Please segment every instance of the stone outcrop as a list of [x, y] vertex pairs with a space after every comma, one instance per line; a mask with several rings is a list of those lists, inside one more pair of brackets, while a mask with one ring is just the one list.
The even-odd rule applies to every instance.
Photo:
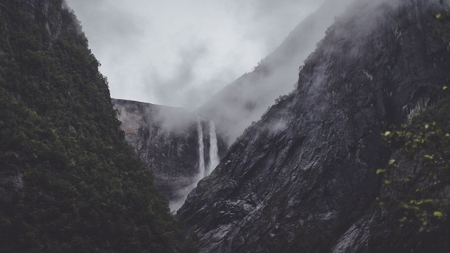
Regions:
[[199, 236], [201, 252], [375, 252], [370, 247], [370, 218], [365, 217], [375, 199], [380, 193], [380, 179], [375, 172], [378, 168], [384, 168], [390, 156], [390, 151], [380, 144], [381, 133], [387, 130], [390, 125], [403, 123], [414, 109], [435, 103], [439, 98], [441, 88], [450, 81], [450, 54], [441, 36], [436, 36], [442, 27], [435, 17], [442, 7], [438, 1], [420, 0], [390, 1], [374, 1], [362, 0], [356, 2], [329, 28], [325, 37], [306, 61], [299, 74], [298, 87], [290, 94], [277, 102], [232, 145], [218, 167], [210, 176], [199, 182], [177, 214], [178, 218], [190, 232], [194, 232]]

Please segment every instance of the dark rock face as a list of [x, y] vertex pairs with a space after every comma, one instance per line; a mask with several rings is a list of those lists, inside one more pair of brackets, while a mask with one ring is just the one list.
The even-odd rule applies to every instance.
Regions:
[[332, 24], [334, 16], [341, 12], [348, 0], [342, 1], [327, 1], [314, 13], [309, 16], [296, 27], [276, 50], [260, 62], [251, 73], [245, 74], [222, 90], [201, 107], [194, 112], [202, 117], [213, 120], [216, 124], [218, 134], [230, 145], [254, 121], [258, 121], [267, 108], [272, 105], [277, 97], [289, 93], [297, 81], [298, 68], [314, 49], [316, 44], [324, 35], [327, 28]]
[[[117, 117], [122, 123], [121, 127], [125, 134], [125, 139], [132, 147], [134, 151], [147, 166], [154, 176], [154, 183], [158, 190], [166, 196], [170, 203], [171, 209], [174, 210], [179, 208], [189, 192], [194, 188], [196, 183], [202, 178], [199, 175], [199, 151], [198, 120], [197, 116], [183, 109], [125, 100], [113, 99], [113, 105], [118, 113]], [[201, 119], [203, 137], [204, 157], [205, 165], [207, 167], [210, 159], [209, 154], [210, 143], [209, 138], [209, 121]], [[225, 150], [223, 142], [219, 142], [222, 148], [219, 150]]]
[[418, 0], [409, 0], [399, 3], [383, 1], [362, 1], [356, 3], [328, 29], [326, 36], [319, 44], [315, 52], [308, 58], [299, 74], [298, 88], [271, 108], [260, 121], [252, 125], [232, 146], [215, 171], [194, 189], [177, 215], [187, 229], [198, 234], [202, 252], [331, 252], [368, 252], [367, 231], [368, 220], [363, 220], [363, 215], [380, 191], [379, 179], [374, 172], [385, 165], [391, 153], [380, 145], [381, 133], [391, 125], [404, 122], [413, 110], [438, 101], [440, 88], [450, 80], [450, 54], [444, 41], [436, 33], [440, 28], [440, 23], [433, 17], [440, 7], [438, 1]]

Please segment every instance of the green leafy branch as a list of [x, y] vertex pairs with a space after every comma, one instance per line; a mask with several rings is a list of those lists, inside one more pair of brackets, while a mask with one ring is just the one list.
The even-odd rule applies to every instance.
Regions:
[[[382, 140], [386, 146], [391, 147], [397, 150], [384, 169], [378, 169], [376, 174], [383, 174], [383, 180], [385, 192], [380, 201], [380, 205], [386, 209], [397, 212], [400, 216], [399, 221], [401, 227], [408, 225], [417, 226], [420, 231], [431, 231], [437, 228], [441, 222], [447, 219], [448, 212], [450, 181], [450, 137], [448, 121], [424, 123], [419, 120], [409, 126], [404, 125], [384, 133]], [[393, 192], [401, 192], [405, 190], [409, 193], [405, 195], [391, 193]]]

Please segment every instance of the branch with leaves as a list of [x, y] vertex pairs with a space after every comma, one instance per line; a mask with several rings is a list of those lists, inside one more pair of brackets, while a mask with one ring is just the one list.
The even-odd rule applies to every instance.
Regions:
[[[396, 150], [385, 169], [378, 169], [376, 174], [383, 174], [384, 192], [380, 199], [381, 206], [387, 209], [398, 213], [400, 226], [412, 225], [418, 227], [420, 231], [431, 231], [437, 228], [442, 221], [446, 220], [449, 212], [450, 194], [450, 126], [449, 122], [450, 112], [445, 115], [440, 111], [450, 106], [450, 99], [446, 98], [437, 107], [426, 111], [409, 125], [403, 125], [383, 134], [383, 141], [385, 145]], [[423, 123], [430, 118], [428, 114], [440, 116], [434, 117], [437, 121], [430, 123]], [[409, 194], [393, 194], [391, 193], [405, 191]]]

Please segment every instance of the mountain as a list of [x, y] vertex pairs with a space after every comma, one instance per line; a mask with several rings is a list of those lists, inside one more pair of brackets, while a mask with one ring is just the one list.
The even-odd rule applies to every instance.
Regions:
[[121, 128], [124, 132], [126, 140], [154, 176], [154, 183], [156, 188], [169, 200], [169, 204], [172, 211], [176, 210], [182, 205], [188, 194], [204, 176], [209, 174], [218, 164], [220, 157], [224, 156], [227, 148], [224, 142], [216, 138], [214, 123], [198, 117], [184, 109], [126, 100], [113, 99], [112, 103], [117, 112], [117, 117], [121, 122]]
[[0, 237], [0, 252], [190, 252], [197, 252], [195, 243], [186, 236], [169, 210], [168, 203], [153, 185], [153, 177], [135, 155], [125, 140], [112, 105], [106, 79], [98, 71], [99, 63], [88, 48], [88, 43], [75, 16], [62, 0], [1, 0], [0, 5]]
[[[425, 234], [411, 230], [396, 232], [394, 212], [388, 212], [375, 204], [377, 197], [408, 195], [413, 188], [403, 187], [392, 189], [382, 183], [382, 178], [375, 171], [385, 168], [391, 158], [392, 150], [381, 143], [382, 134], [391, 126], [405, 123], [424, 108], [434, 104], [443, 97], [442, 88], [450, 82], [450, 53], [441, 31], [444, 25], [435, 17], [443, 8], [439, 1], [419, 0], [389, 1], [375, 1], [361, 0], [352, 4], [327, 31], [325, 37], [305, 62], [299, 73], [297, 88], [290, 94], [281, 98], [262, 116], [261, 120], [251, 125], [237, 140], [212, 174], [199, 182], [177, 213], [177, 217], [188, 231], [198, 234], [201, 252], [414, 252], [447, 252], [446, 237], [450, 236], [447, 223], [442, 226], [434, 240], [427, 240], [437, 234]], [[419, 165], [404, 165], [409, 172]]]
[[332, 24], [335, 16], [341, 13], [350, 0], [338, 1], [327, 0], [321, 5], [319, 9], [299, 23], [278, 48], [259, 63], [251, 73], [247, 73], [242, 76], [215, 95], [202, 106], [195, 111], [194, 113], [204, 118], [212, 120], [216, 123], [218, 134], [227, 142], [228, 146], [234, 142], [253, 121], [258, 121], [262, 115], [274, 102], [279, 96], [284, 95], [292, 91], [297, 80], [297, 75], [299, 67], [307, 57], [315, 48], [317, 42], [324, 37], [326, 29]]

